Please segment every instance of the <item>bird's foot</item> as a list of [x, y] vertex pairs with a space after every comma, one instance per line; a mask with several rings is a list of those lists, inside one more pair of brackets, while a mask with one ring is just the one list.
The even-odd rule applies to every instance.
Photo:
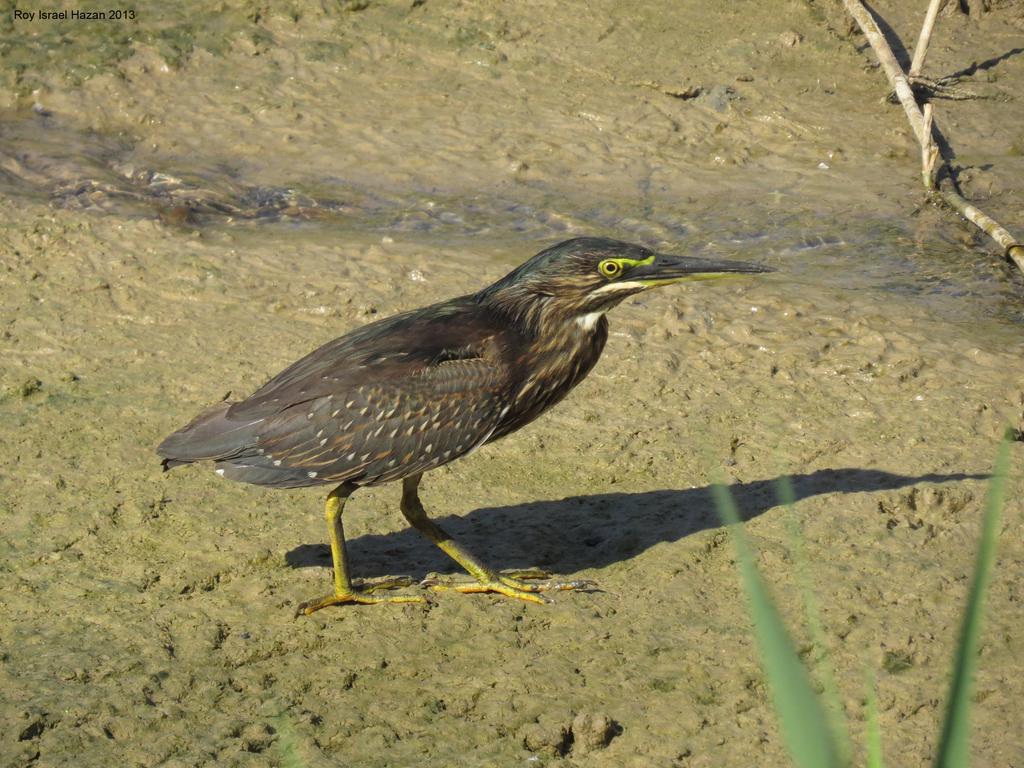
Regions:
[[414, 595], [377, 595], [372, 593], [379, 591], [411, 586], [417, 582], [410, 577], [387, 577], [361, 580], [348, 591], [337, 592], [333, 595], [301, 603], [296, 609], [295, 616], [311, 614], [321, 609], [332, 605], [353, 604], [373, 605], [384, 603], [419, 603], [426, 602], [425, 597]]
[[589, 580], [553, 581], [550, 573], [537, 569], [524, 569], [483, 574], [483, 577], [471, 582], [454, 582], [442, 580], [437, 574], [429, 574], [420, 584], [425, 587], [440, 591], [454, 591], [466, 594], [475, 593], [495, 593], [529, 602], [544, 604], [553, 602], [542, 592], [570, 590], [593, 591], [596, 587], [596, 582]]
[[563, 581], [553, 580], [551, 573], [540, 569], [520, 569], [518, 570], [504, 570], [497, 574], [501, 582], [511, 587], [530, 592], [565, 591], [569, 590], [586, 591], [597, 591], [597, 582], [589, 579], [584, 579]]
[[354, 588], [361, 592], [369, 593], [374, 591], [395, 589], [414, 586], [418, 584], [417, 580], [410, 576], [386, 576], [384, 577], [378, 577], [359, 579], [354, 579]]

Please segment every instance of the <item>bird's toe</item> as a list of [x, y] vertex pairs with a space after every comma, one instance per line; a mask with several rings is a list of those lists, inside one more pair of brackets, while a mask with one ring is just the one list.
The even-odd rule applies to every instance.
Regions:
[[359, 592], [365, 593], [409, 587], [416, 585], [417, 581], [412, 576], [391, 576], [360, 579], [355, 580], [355, 585]]
[[[295, 616], [304, 615], [310, 615], [328, 606], [348, 604], [374, 605], [385, 603], [426, 603], [426, 597], [415, 595], [375, 595], [370, 593], [374, 588], [369, 590], [355, 590], [351, 592], [327, 596], [322, 598], [301, 603], [296, 609]], [[385, 587], [374, 587], [382, 590]]]
[[479, 580], [467, 581], [454, 581], [433, 573], [420, 582], [421, 586], [437, 591], [452, 591], [465, 594], [494, 593], [538, 604], [546, 604], [552, 602], [543, 592], [572, 590], [585, 591], [595, 591], [597, 587], [596, 582], [589, 580], [556, 581], [550, 579], [550, 574], [537, 568], [526, 570], [511, 570], [487, 575]]
[[[501, 582], [512, 588], [532, 592], [563, 591], [573, 590], [578, 591], [598, 591], [597, 582], [588, 579], [560, 581], [551, 579], [549, 574], [538, 576], [523, 576], [514, 572], [503, 572], [499, 576]], [[521, 581], [525, 579], [547, 579], [543, 581]]]

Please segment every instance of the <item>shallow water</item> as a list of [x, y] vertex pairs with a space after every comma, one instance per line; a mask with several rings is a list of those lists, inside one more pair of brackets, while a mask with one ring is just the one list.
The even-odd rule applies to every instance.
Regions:
[[[690, 200], [683, 212], [674, 199], [649, 192], [640, 199], [577, 199], [540, 181], [493, 193], [467, 195], [465, 190], [446, 188], [397, 190], [385, 179], [376, 187], [335, 178], [307, 177], [295, 186], [263, 186], [211, 159], [191, 157], [186, 171], [169, 162], [153, 168], [136, 163], [136, 145], [126, 139], [66, 128], [55, 117], [35, 115], [0, 123], [0, 194], [48, 202], [54, 209], [87, 210], [96, 215], [158, 219], [171, 226], [203, 230], [212, 236], [237, 237], [248, 244], [286, 239], [301, 253], [303, 243], [322, 244], [356, 234], [403, 239], [445, 247], [456, 261], [462, 248], [506, 246], [514, 259], [565, 237], [597, 233], [679, 252], [761, 261], [776, 267], [793, 290], [872, 291], [924, 305], [936, 318], [959, 324], [995, 321], [1015, 325], [1024, 324], [1024, 279], [1013, 266], [995, 256], [989, 246], [943, 211], [924, 208], [911, 217], [886, 215], [882, 210], [812, 212], [765, 201], [738, 208], [722, 200]], [[480, 186], [487, 187], [497, 180], [480, 179]]]

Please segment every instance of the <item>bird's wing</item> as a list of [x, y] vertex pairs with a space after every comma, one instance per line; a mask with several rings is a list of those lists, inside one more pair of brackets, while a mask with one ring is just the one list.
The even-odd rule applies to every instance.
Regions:
[[233, 420], [249, 423], [258, 420], [248, 445], [236, 455], [226, 457], [217, 465], [229, 478], [269, 485], [306, 485], [328, 481], [383, 482], [437, 467], [473, 450], [487, 440], [499, 424], [511, 401], [511, 375], [502, 350], [502, 327], [486, 317], [452, 315], [448, 304], [413, 313], [370, 326], [328, 344], [279, 374], [247, 400], [231, 406], [227, 415]]
[[495, 361], [482, 357], [447, 360], [404, 377], [364, 384], [343, 394], [333, 394], [289, 408], [268, 420], [249, 453], [219, 465], [228, 477], [254, 482], [237, 471], [258, 469], [271, 481], [277, 472], [290, 483], [305, 476], [305, 483], [354, 481], [363, 484], [384, 482], [434, 468], [468, 453], [486, 441], [499, 423], [510, 400], [507, 378]]
[[271, 379], [245, 400], [232, 404], [229, 413], [230, 418], [241, 421], [270, 417], [295, 405], [316, 400], [327, 395], [347, 391], [364, 383], [404, 376], [427, 368], [449, 356], [463, 354], [473, 357], [473, 350], [500, 332], [501, 327], [468, 296], [395, 316], [359, 328], [325, 344], [289, 366]]

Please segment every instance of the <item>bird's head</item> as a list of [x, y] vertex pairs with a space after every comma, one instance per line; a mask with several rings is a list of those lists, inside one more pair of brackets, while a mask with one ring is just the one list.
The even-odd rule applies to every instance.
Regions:
[[532, 315], [553, 312], [566, 318], [590, 316], [607, 311], [627, 297], [655, 287], [686, 281], [711, 279], [736, 274], [772, 272], [771, 268], [747, 262], [706, 259], [660, 254], [641, 246], [604, 238], [582, 237], [565, 241], [542, 251], [481, 293], [482, 297]]

